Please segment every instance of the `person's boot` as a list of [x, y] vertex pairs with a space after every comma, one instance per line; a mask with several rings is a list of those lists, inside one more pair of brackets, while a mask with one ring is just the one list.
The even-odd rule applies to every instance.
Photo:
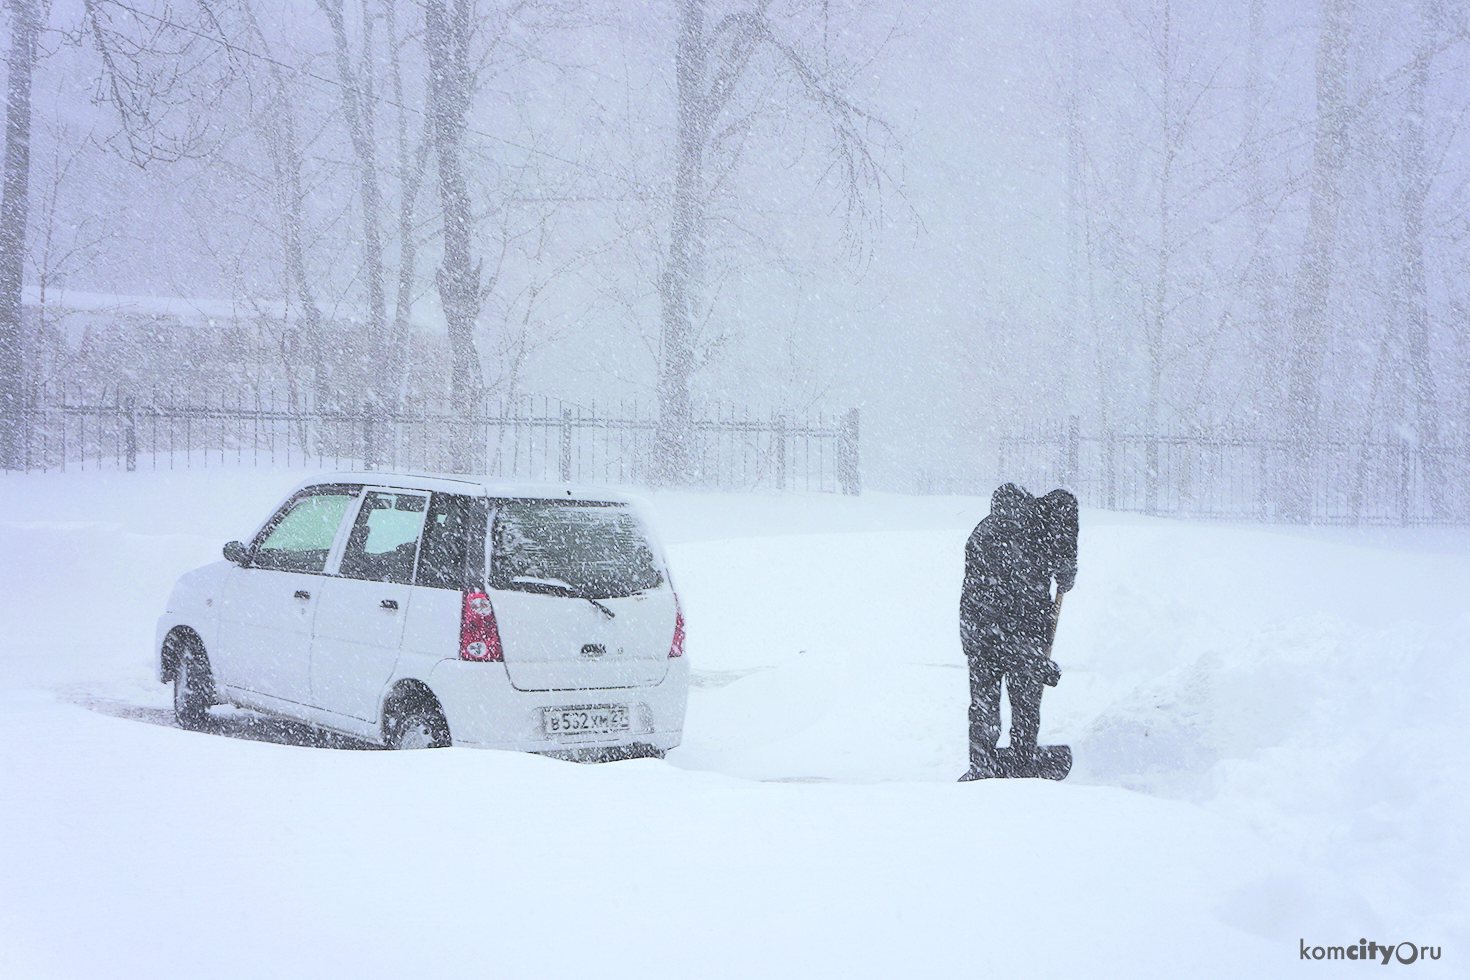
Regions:
[[988, 752], [972, 752], [969, 770], [960, 777], [958, 781], [963, 782], [989, 778], [994, 778], [1002, 775], [994, 749]]

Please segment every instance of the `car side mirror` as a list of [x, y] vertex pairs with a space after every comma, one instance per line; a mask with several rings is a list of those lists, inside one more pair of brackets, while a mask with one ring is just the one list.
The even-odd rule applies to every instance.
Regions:
[[230, 541], [223, 546], [223, 555], [225, 559], [236, 564], [243, 564], [247, 559], [249, 555], [248, 550], [242, 542], [238, 541]]

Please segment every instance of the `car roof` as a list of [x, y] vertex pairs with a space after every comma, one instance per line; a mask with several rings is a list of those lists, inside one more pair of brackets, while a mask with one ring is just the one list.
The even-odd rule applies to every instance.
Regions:
[[373, 470], [320, 474], [297, 485], [296, 491], [314, 486], [348, 484], [375, 487], [421, 490], [498, 498], [556, 499], [635, 504], [644, 502], [641, 497], [601, 487], [591, 487], [568, 484], [493, 482], [459, 475]]

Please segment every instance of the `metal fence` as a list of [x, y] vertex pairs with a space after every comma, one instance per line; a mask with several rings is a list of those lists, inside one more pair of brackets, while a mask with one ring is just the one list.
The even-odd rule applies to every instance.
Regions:
[[1273, 522], [1282, 520], [1287, 476], [1305, 471], [1310, 485], [1309, 523], [1327, 525], [1470, 525], [1470, 445], [1416, 445], [1409, 442], [1322, 441], [1305, 454], [1297, 444], [1282, 440], [1214, 434], [1082, 434], [1076, 418], [999, 439], [997, 470], [1001, 480], [1013, 480], [1031, 488], [1070, 487], [1085, 506], [1158, 515]]
[[[154, 470], [225, 466], [313, 467], [337, 470], [395, 469], [436, 472], [465, 471], [497, 479], [613, 485], [647, 485], [655, 481], [657, 417], [637, 403], [579, 404], [533, 397], [488, 404], [471, 416], [454, 415], [444, 406], [418, 405], [390, 413], [359, 408], [319, 408], [306, 399], [267, 394], [222, 399], [217, 404], [179, 403], [165, 396], [84, 398], [78, 391], [46, 390], [22, 416], [20, 469], [41, 471], [77, 469]], [[780, 489], [857, 494], [860, 490], [857, 409], [838, 416], [786, 413], [755, 414], [748, 409], [717, 404], [707, 416], [693, 419], [689, 436], [688, 484], [712, 489]]]

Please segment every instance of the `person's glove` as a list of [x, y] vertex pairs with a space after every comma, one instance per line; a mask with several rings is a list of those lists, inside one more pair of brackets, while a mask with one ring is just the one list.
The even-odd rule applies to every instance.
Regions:
[[1070, 590], [1074, 584], [1077, 569], [1073, 568], [1068, 570], [1057, 572], [1055, 577], [1056, 579], [1058, 593], [1064, 593]]
[[1045, 686], [1054, 687], [1059, 683], [1061, 672], [1057, 663], [1049, 658], [1044, 658], [1038, 665], [1038, 677]]

